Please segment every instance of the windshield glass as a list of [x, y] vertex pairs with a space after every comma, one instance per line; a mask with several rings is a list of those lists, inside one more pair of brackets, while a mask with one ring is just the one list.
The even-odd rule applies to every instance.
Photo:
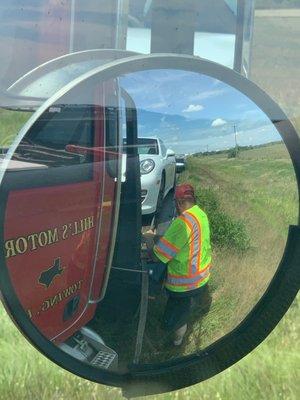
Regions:
[[159, 153], [157, 140], [155, 139], [150, 139], [142, 138], [138, 140], [138, 154], [143, 155], [147, 154], [154, 155], [158, 155]]
[[[215, 0], [211, 3], [204, 0], [191, 0], [187, 2], [167, 0], [162, 4], [157, 0], [113, 0], [109, 1], [77, 0], [62, 2], [47, 0], [42, 1], [2, 0], [0, 6], [0, 51], [5, 55], [0, 66], [0, 85], [5, 91], [27, 73], [54, 59], [73, 53], [95, 49], [119, 49], [133, 51], [141, 54], [158, 53], [177, 53], [197, 55], [233, 68], [236, 31], [236, 22], [237, 0]], [[39, 71], [35, 71], [35, 79]]]
[[[143, 138], [139, 138], [138, 141], [138, 154], [141, 155], [147, 155], [145, 154], [154, 155], [158, 155], [159, 153], [157, 139]], [[123, 143], [125, 147], [126, 145], [126, 139], [123, 139]]]

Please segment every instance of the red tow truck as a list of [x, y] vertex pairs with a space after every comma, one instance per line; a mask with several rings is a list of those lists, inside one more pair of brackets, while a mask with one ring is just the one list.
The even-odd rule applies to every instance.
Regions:
[[[3, 251], [5, 263], [13, 288], [23, 308], [41, 333], [73, 356], [104, 368], [117, 368], [117, 354], [104, 343], [100, 336], [86, 325], [102, 310], [117, 318], [135, 315], [140, 303], [143, 283], [140, 258], [141, 242], [141, 219], [139, 162], [135, 145], [137, 141], [136, 108], [131, 98], [118, 87], [118, 82], [110, 82], [105, 85], [96, 85], [89, 97], [95, 99], [90, 104], [52, 104], [27, 128], [17, 146], [5, 171], [0, 190], [0, 209], [1, 221], [4, 225]], [[223, 64], [247, 76], [250, 71], [250, 56], [253, 21], [253, 2], [230, 0], [214, 1], [213, 7], [207, 1], [192, 0], [186, 3], [172, 0], [161, 1], [87, 0], [29, 2], [21, 5], [7, 0], [2, 0], [0, 7], [0, 21], [4, 29], [0, 37], [0, 50], [5, 56], [0, 66], [0, 108], [34, 111], [66, 84], [89, 70], [110, 61], [137, 53], [176, 53], [200, 56]], [[126, 160], [126, 180], [122, 180], [122, 136], [120, 127], [126, 124], [127, 155]]]
[[[13, 288], [23, 308], [41, 333], [73, 356], [104, 368], [117, 368], [117, 354], [105, 344], [100, 336], [85, 325], [94, 317], [98, 305], [104, 298], [108, 287], [107, 301], [117, 285], [119, 289], [117, 296], [112, 294], [114, 306], [126, 309], [123, 297], [129, 288], [136, 298], [135, 310], [139, 303], [140, 289], [140, 270], [140, 253], [141, 216], [139, 162], [135, 144], [137, 139], [136, 114], [133, 100], [118, 87], [116, 81], [111, 81], [94, 88], [92, 105], [56, 104], [49, 107], [29, 127], [14, 151], [2, 181], [1, 200], [4, 212], [4, 248], [6, 264]], [[126, 182], [121, 183], [123, 142], [121, 134], [122, 117], [126, 124], [127, 164]], [[123, 271], [125, 267], [130, 267], [131, 272]]]

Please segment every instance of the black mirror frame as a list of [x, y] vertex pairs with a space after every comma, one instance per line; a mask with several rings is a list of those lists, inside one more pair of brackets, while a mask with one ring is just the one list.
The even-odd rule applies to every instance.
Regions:
[[[31, 343], [48, 358], [69, 371], [84, 378], [100, 383], [123, 388], [125, 395], [131, 397], [161, 393], [178, 389], [198, 383], [222, 371], [241, 359], [261, 343], [274, 328], [288, 309], [297, 294], [300, 281], [299, 267], [300, 261], [300, 228], [298, 220], [298, 226], [290, 226], [285, 252], [273, 279], [262, 297], [253, 309], [238, 326], [226, 335], [205, 349], [188, 356], [157, 364], [139, 365], [124, 374], [109, 372], [82, 363], [62, 351], [46, 339], [30, 321], [14, 293], [5, 264], [5, 257], [3, 247], [0, 253], [0, 288], [5, 306], [18, 327]], [[275, 102], [263, 91], [253, 83], [232, 70], [215, 63], [191, 56], [162, 54], [160, 55], [138, 56], [121, 59], [92, 70], [67, 85], [46, 102], [36, 113], [36, 119], [53, 103], [77, 86], [89, 79], [95, 79], [99, 82], [118, 77], [122, 75], [144, 70], [159, 69], [175, 69], [204, 74], [228, 84], [247, 96], [269, 117], [281, 135], [292, 159], [299, 191], [300, 183], [300, 140], [295, 129], [287, 117]], [[3, 225], [5, 214], [5, 196], [0, 185], [0, 244], [4, 241]]]

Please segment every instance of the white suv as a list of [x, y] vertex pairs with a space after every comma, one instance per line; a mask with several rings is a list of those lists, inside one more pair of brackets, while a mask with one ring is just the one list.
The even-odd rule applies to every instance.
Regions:
[[142, 210], [142, 215], [151, 214], [159, 211], [164, 198], [175, 185], [176, 175], [176, 163], [174, 151], [166, 148], [162, 140], [155, 137], [140, 137], [138, 140], [138, 151], [140, 159], [141, 184]]

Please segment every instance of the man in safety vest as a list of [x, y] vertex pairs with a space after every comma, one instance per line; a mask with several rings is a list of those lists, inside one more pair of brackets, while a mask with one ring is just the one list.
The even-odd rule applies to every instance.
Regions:
[[211, 255], [210, 233], [209, 222], [207, 216], [203, 210], [196, 204], [194, 190], [192, 186], [188, 184], [177, 185], [175, 192], [175, 200], [178, 216], [171, 224], [163, 236], [158, 240], [155, 245], [153, 241], [152, 253], [154, 257], [167, 265], [167, 275], [165, 283], [165, 287], [168, 295], [168, 299], [164, 315], [163, 322], [164, 328], [170, 332], [175, 332], [173, 345], [181, 345], [186, 331], [193, 297], [199, 296], [200, 301], [210, 277]]

